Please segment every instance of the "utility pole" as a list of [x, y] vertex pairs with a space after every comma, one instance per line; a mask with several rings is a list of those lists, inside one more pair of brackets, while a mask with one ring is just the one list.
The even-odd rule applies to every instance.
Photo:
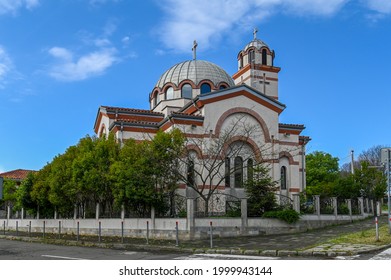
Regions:
[[391, 212], [390, 214], [391, 206], [390, 196], [391, 188], [391, 179], [390, 181], [391, 173], [390, 171], [391, 167], [391, 162], [390, 164], [391, 158], [391, 148], [383, 148], [381, 151], [381, 161], [385, 166], [385, 173], [387, 177], [387, 194], [388, 214], [388, 218], [389, 232], [391, 235]]
[[354, 150], [351, 150], [351, 174], [354, 174]]

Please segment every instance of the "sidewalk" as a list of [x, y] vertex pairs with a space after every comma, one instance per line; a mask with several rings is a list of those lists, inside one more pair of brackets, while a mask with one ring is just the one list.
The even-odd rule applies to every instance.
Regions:
[[[256, 255], [265, 256], [287, 256], [320, 257], [330, 257], [352, 255], [381, 250], [386, 248], [391, 247], [391, 244], [385, 245], [345, 244], [340, 244], [336, 245], [327, 243], [329, 239], [335, 238], [343, 234], [358, 232], [375, 227], [374, 218], [370, 218], [343, 225], [333, 226], [301, 233], [278, 235], [267, 235], [252, 237], [218, 238], [213, 238], [213, 248], [210, 248], [210, 240], [180, 241], [179, 246], [175, 246], [175, 241], [150, 240], [148, 245], [145, 239], [134, 239], [126, 240], [124, 243], [108, 241], [101, 242], [93, 241], [79, 241], [63, 239], [45, 239], [37, 237], [26, 237], [7, 235], [9, 236], [0, 235], [1, 238], [31, 242], [41, 242], [64, 245], [79, 246], [94, 246], [102, 248], [110, 248], [126, 250], [171, 251], [189, 253], [232, 254]], [[379, 225], [387, 224], [387, 216], [380, 216]]]
[[[327, 256], [331, 257], [339, 255], [350, 255], [380, 250], [386, 248], [391, 247], [391, 244], [384, 246], [360, 244], [342, 244], [336, 245], [326, 243], [330, 239], [335, 238], [343, 234], [358, 232], [369, 229], [375, 228], [374, 218], [370, 218], [363, 220], [343, 225], [333, 226], [301, 233], [269, 236], [246, 237], [218, 239], [213, 240], [213, 245], [216, 249], [212, 250], [208, 249], [203, 251], [210, 253], [235, 253], [239, 253], [251, 255], [278, 256]], [[208, 241], [203, 240], [183, 243], [183, 246], [187, 247], [200, 248], [208, 246]], [[379, 225], [387, 224], [387, 216], [379, 217]], [[197, 252], [203, 249], [196, 249]]]

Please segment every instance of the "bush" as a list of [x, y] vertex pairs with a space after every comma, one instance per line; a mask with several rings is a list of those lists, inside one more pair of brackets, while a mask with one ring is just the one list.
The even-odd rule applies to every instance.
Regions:
[[344, 215], [348, 215], [349, 213], [349, 209], [347, 204], [345, 203], [341, 204], [339, 204], [338, 209], [338, 214]]
[[300, 214], [294, 210], [290, 209], [284, 209], [286, 210], [273, 211], [265, 212], [262, 217], [267, 218], [276, 218], [286, 222], [289, 224], [292, 224], [296, 222], [300, 219]]

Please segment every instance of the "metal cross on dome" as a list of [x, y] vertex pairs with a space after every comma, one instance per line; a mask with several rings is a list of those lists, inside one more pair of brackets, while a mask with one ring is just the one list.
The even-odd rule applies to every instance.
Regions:
[[196, 49], [198, 45], [196, 41], [197, 40], [194, 40], [193, 45], [192, 52], [193, 50], [193, 59], [196, 60]]

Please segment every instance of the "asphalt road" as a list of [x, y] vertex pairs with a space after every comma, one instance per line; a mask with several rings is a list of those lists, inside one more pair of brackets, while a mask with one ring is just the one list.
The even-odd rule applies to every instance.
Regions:
[[[296, 259], [300, 260], [307, 259], [319, 259], [319, 257], [282, 257], [270, 257], [254, 256], [232, 255], [206, 254], [193, 254], [173, 252], [127, 251], [125, 250], [105, 249], [90, 247], [65, 246], [39, 243], [33, 243], [0, 239], [0, 260], [241, 260], [245, 259], [250, 260]], [[352, 256], [342, 257], [336, 257], [335, 259], [349, 260], [354, 259], [366, 260], [371, 259], [391, 260], [391, 248], [382, 252]]]
[[47, 244], [23, 242], [19, 241], [13, 241], [4, 239], [0, 239], [0, 260], [79, 260], [83, 259], [86, 260], [170, 260], [185, 256], [183, 253], [147, 252], [128, 251], [111, 249], [105, 249], [90, 247], [64, 246]]

